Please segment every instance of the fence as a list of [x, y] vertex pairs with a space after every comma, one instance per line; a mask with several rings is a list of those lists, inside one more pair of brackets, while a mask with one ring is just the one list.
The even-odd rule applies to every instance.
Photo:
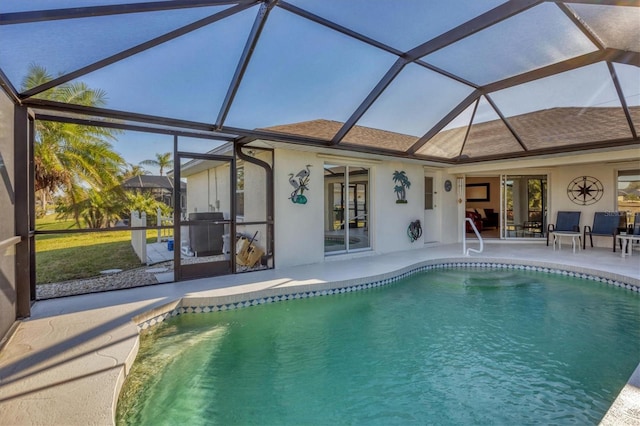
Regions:
[[158, 225], [157, 234], [157, 242], [159, 243], [173, 238], [173, 228], [169, 229], [162, 229], [161, 226], [173, 226], [173, 215], [167, 216], [162, 216], [161, 210], [158, 207], [157, 212], [157, 227]]
[[[146, 230], [132, 230], [131, 243], [135, 253], [139, 258], [142, 263], [146, 264], [147, 262]], [[146, 213], [142, 212], [141, 214], [136, 211], [131, 211], [131, 227], [146, 227], [147, 224]]]

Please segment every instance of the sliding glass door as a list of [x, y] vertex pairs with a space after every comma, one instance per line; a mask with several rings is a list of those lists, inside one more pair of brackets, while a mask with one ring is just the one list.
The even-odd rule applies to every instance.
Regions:
[[324, 164], [325, 203], [325, 227], [324, 240], [325, 254], [345, 253], [370, 248], [369, 221], [369, 168], [334, 164]]
[[501, 233], [503, 238], [542, 238], [546, 236], [547, 218], [547, 175], [503, 175], [501, 179], [502, 183], [502, 220]]

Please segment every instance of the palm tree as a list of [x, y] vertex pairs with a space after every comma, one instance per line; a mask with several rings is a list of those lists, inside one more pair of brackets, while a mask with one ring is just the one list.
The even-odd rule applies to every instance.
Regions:
[[172, 154], [170, 152], [161, 154], [156, 152], [156, 160], [144, 160], [140, 162], [140, 165], [147, 165], [152, 166], [159, 167], [159, 174], [162, 176], [165, 168], [172, 167], [173, 161], [171, 158]]
[[125, 168], [123, 173], [122, 176], [121, 180], [124, 181], [133, 177], [139, 176], [148, 175], [151, 173], [142, 167], [142, 166], [129, 163]]
[[[45, 209], [49, 196], [60, 191], [65, 192], [73, 203], [77, 204], [82, 198], [87, 187], [98, 189], [111, 188], [117, 185], [119, 172], [125, 163], [121, 156], [113, 150], [110, 140], [115, 140], [116, 130], [91, 126], [40, 120], [35, 123], [36, 129], [34, 152], [34, 164], [35, 172], [34, 187]], [[106, 95], [104, 91], [91, 89], [81, 82], [63, 84], [36, 95], [39, 98], [87, 106], [101, 106], [105, 104]], [[28, 90], [54, 79], [42, 66], [32, 65], [22, 84], [22, 90]], [[75, 219], [79, 226], [80, 212], [78, 207], [74, 212]]]
[[147, 226], [153, 226], [157, 225], [157, 210], [160, 209], [162, 216], [168, 216], [172, 214], [172, 208], [161, 201], [156, 200], [152, 194], [148, 193], [134, 193], [128, 192], [126, 195], [127, 199], [127, 203], [126, 207], [128, 212], [134, 211], [145, 212], [147, 216]]

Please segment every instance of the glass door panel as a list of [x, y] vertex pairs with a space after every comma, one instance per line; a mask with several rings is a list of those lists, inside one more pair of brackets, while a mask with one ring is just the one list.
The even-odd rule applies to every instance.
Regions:
[[349, 250], [365, 249], [370, 247], [368, 215], [369, 211], [368, 194], [369, 169], [361, 167], [349, 167], [349, 224], [347, 244]]
[[324, 245], [326, 254], [343, 253], [370, 248], [369, 225], [369, 168], [331, 164], [325, 164], [324, 168], [325, 190], [325, 224]]
[[347, 251], [346, 241], [345, 237], [346, 233], [345, 221], [347, 217], [347, 213], [345, 210], [345, 198], [344, 194], [345, 184], [345, 167], [337, 165], [325, 164], [324, 169], [324, 176], [326, 197], [325, 204], [325, 224], [324, 241], [325, 253], [342, 252]]
[[504, 175], [502, 179], [502, 215], [503, 219], [502, 230], [502, 238], [542, 238], [546, 236], [547, 216], [547, 175]]

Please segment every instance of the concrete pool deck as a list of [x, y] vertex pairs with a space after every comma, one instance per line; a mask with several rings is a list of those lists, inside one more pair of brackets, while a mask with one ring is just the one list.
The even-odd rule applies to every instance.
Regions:
[[[342, 288], [385, 279], [429, 264], [484, 262], [533, 266], [591, 275], [640, 287], [640, 255], [625, 257], [604, 248], [595, 248], [573, 253], [570, 249], [554, 250], [543, 243], [495, 243], [487, 242], [484, 253], [463, 257], [461, 244], [430, 246], [415, 250], [381, 255], [366, 253], [354, 258], [332, 258], [324, 263], [226, 276], [40, 301], [33, 304], [31, 317], [19, 324], [0, 354], [0, 424], [12, 425], [55, 424], [112, 424], [119, 390], [136, 356], [140, 324], [183, 306], [218, 305], [306, 291]], [[640, 368], [638, 368], [604, 419], [602, 424], [640, 424]]]

